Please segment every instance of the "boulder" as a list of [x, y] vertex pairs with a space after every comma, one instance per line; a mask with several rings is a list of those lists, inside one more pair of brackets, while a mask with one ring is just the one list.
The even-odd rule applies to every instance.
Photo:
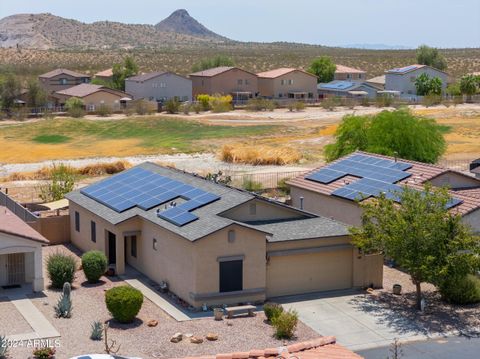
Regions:
[[183, 337], [182, 333], [176, 333], [171, 337], [170, 341], [173, 343], [177, 343], [181, 341]]
[[206, 335], [206, 339], [210, 341], [214, 341], [218, 340], [218, 334], [213, 333], [209, 333]]
[[193, 336], [190, 338], [190, 342], [195, 344], [199, 344], [203, 343], [203, 339], [195, 336]]
[[152, 320], [154, 319], [150, 320], [147, 322], [147, 326], [152, 327], [156, 327], [158, 325], [158, 321], [156, 320]]

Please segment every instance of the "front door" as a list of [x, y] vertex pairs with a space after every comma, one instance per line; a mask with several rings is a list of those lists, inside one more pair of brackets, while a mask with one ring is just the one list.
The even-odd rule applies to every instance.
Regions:
[[109, 265], [113, 265], [116, 264], [116, 236], [115, 234], [108, 231], [108, 255]]
[[25, 253], [15, 253], [13, 254], [7, 254], [7, 285], [19, 285], [25, 282]]
[[239, 291], [243, 290], [243, 260], [234, 260], [232, 261], [224, 261], [219, 263], [220, 267], [220, 292], [226, 292]]

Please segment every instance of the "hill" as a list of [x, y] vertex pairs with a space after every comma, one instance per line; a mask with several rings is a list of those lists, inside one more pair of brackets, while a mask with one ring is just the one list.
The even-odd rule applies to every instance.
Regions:
[[127, 24], [117, 22], [105, 21], [96, 22], [89, 24], [75, 20], [67, 19], [47, 13], [41, 14], [20, 14], [9, 16], [0, 20], [0, 47], [6, 48], [15, 47], [46, 50], [51, 49], [118, 49], [141, 48], [156, 48], [170, 46], [176, 47], [198, 45], [208, 43], [229, 42], [232, 41], [211, 31], [190, 16], [186, 10], [177, 10], [164, 20], [155, 25]]

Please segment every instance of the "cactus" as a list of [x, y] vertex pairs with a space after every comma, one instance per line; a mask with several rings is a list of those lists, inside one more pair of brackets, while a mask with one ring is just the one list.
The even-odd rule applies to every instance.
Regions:
[[0, 359], [5, 359], [9, 356], [8, 355], [9, 344], [7, 339], [6, 336], [4, 336], [0, 335]]
[[103, 339], [103, 325], [102, 323], [98, 321], [94, 321], [91, 326], [91, 332], [90, 339], [94, 340], [99, 341]]
[[72, 314], [73, 305], [70, 297], [71, 291], [71, 287], [70, 283], [66, 282], [63, 287], [63, 292], [54, 308], [57, 317], [60, 318], [70, 318]]

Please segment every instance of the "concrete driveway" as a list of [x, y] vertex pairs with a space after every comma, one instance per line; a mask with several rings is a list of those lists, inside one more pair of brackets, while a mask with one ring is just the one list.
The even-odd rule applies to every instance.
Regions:
[[322, 336], [335, 336], [339, 343], [354, 351], [365, 349], [388, 346], [397, 338], [402, 341], [419, 340], [424, 340], [433, 336], [415, 323], [411, 319], [407, 319], [387, 309], [379, 310], [378, 306], [373, 307], [374, 305], [367, 295], [362, 292], [348, 290], [350, 291], [338, 291], [334, 292], [277, 298], [273, 301], [280, 303], [287, 309], [295, 309], [299, 314], [299, 318]]

